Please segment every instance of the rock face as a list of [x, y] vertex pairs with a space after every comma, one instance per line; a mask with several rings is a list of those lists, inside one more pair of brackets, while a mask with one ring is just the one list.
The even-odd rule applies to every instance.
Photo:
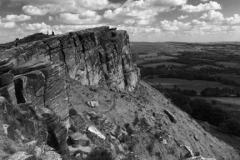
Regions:
[[[126, 31], [119, 31], [106, 26], [61, 35], [23, 45], [7, 50], [0, 54], [0, 95], [2, 99], [0, 106], [0, 117], [5, 126], [9, 125], [5, 132], [12, 138], [19, 139], [22, 141], [28, 141], [36, 139], [40, 142], [47, 142], [62, 155], [69, 155], [69, 150], [67, 144], [67, 137], [69, 125], [69, 92], [70, 82], [73, 81], [86, 86], [107, 86], [113, 90], [124, 92], [132, 92], [136, 87], [139, 80], [137, 67], [132, 62], [130, 52], [129, 36]], [[14, 128], [12, 123], [17, 123]]]
[[[22, 160], [35, 158], [47, 160], [57, 160], [86, 159], [97, 154], [110, 157], [109, 150], [114, 158], [121, 160], [125, 159], [144, 160], [161, 159], [165, 160], [198, 159], [239, 160], [240, 157], [237, 150], [207, 133], [200, 125], [186, 114], [171, 104], [163, 95], [139, 80], [137, 68], [132, 62], [130, 53], [128, 36], [126, 32], [106, 27], [101, 27], [52, 37], [23, 45], [0, 53], [0, 157], [15, 159], [20, 156]], [[110, 159], [105, 156], [98, 159]]]
[[[129, 39], [128, 34], [124, 31], [119, 31], [106, 27], [102, 27], [76, 32], [74, 32], [59, 36], [55, 36], [45, 40], [36, 42], [8, 50], [0, 54], [0, 74], [4, 74], [0, 78], [0, 85], [9, 90], [15, 87], [17, 97], [10, 97], [13, 104], [19, 103], [32, 102], [34, 106], [40, 107], [47, 106], [61, 117], [62, 120], [67, 117], [68, 110], [66, 110], [66, 106], [68, 106], [68, 95], [67, 91], [69, 79], [75, 80], [79, 82], [83, 85], [103, 85], [105, 84], [110, 87], [122, 91], [133, 91], [138, 82], [138, 74], [136, 66], [132, 63], [130, 53]], [[14, 76], [14, 84], [13, 81], [13, 74]], [[7, 96], [13, 96], [11, 94]]]

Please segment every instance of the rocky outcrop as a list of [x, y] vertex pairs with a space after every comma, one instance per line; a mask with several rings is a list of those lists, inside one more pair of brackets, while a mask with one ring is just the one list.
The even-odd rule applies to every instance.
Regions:
[[68, 106], [68, 96], [67, 89], [69, 85], [69, 80], [75, 80], [79, 82], [83, 85], [106, 85], [113, 89], [116, 89], [122, 91], [133, 91], [138, 82], [138, 72], [136, 66], [132, 63], [131, 59], [128, 34], [124, 31], [118, 31], [114, 29], [109, 29], [109, 27], [102, 27], [76, 32], [74, 32], [63, 35], [51, 37], [42, 41], [38, 41], [8, 50], [0, 54], [0, 74], [4, 74], [0, 78], [0, 85], [5, 86], [13, 81], [13, 74], [14, 76], [14, 83], [11, 84], [13, 89], [13, 84], [18, 87], [16, 90], [18, 92], [16, 98], [10, 97], [13, 104], [19, 103], [32, 102], [34, 106], [41, 107], [46, 106], [52, 110], [60, 116], [62, 120], [66, 118], [68, 113], [65, 106]]
[[16, 157], [33, 158], [48, 160], [55, 160], [87, 159], [92, 156], [108, 156], [97, 159], [107, 159], [112, 156], [116, 159], [137, 159], [141, 160], [152, 159], [174, 160], [185, 159], [213, 159], [239, 160], [240, 157], [235, 149], [207, 133], [203, 128], [192, 119], [188, 115], [172, 105], [164, 96], [143, 82], [138, 82], [138, 75], [136, 66], [132, 64], [129, 47], [128, 33], [107, 27], [101, 27], [52, 37], [23, 45], [0, 53], [0, 157], [16, 159]]
[[[47, 143], [58, 151], [65, 159], [69, 153], [69, 149], [67, 143], [68, 129], [74, 121], [69, 114], [70, 110], [69, 89], [72, 82], [80, 84], [84, 86], [106, 86], [113, 90], [124, 92], [132, 92], [136, 87], [139, 80], [137, 67], [132, 63], [130, 51], [129, 37], [126, 31], [120, 31], [107, 27], [102, 27], [84, 30], [51, 37], [43, 40], [37, 41], [4, 51], [0, 55], [0, 94], [1, 98], [0, 109], [0, 120], [3, 121], [5, 128], [5, 134], [11, 138], [23, 142], [37, 140], [38, 144], [43, 143]], [[89, 127], [89, 131], [96, 133], [93, 127]], [[95, 107], [99, 105], [91, 102], [89, 105]]]

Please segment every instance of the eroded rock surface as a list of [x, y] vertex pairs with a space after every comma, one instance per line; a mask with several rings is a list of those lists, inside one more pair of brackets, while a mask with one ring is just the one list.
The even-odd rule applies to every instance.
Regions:
[[[18, 47], [3, 51], [0, 55], [0, 116], [3, 126], [5, 135], [14, 140], [23, 143], [36, 140], [38, 144], [46, 143], [52, 147], [66, 159], [70, 153], [67, 142], [68, 134], [68, 130], [72, 123], [79, 123], [78, 119], [75, 120], [69, 114], [71, 104], [69, 94], [72, 81], [84, 86], [106, 86], [116, 91], [127, 92], [132, 92], [136, 88], [139, 79], [137, 67], [132, 62], [130, 52], [129, 35], [124, 31], [120, 31], [107, 27], [102, 27], [84, 30], [51, 37], [46, 39], [22, 45]], [[89, 104], [95, 107], [100, 104]]]
[[0, 157], [9, 158], [14, 155], [35, 157], [48, 160], [69, 160], [84, 159], [97, 153], [101, 156], [112, 154], [113, 159], [118, 160], [128, 159], [137, 160], [145, 160], [160, 159], [165, 160], [196, 159], [239, 160], [240, 157], [237, 150], [209, 134], [194, 120], [176, 107], [160, 93], [155, 90], [145, 83], [139, 80], [137, 68], [131, 61], [128, 34], [124, 31], [118, 31], [105, 26], [61, 35], [23, 45], [0, 53]]

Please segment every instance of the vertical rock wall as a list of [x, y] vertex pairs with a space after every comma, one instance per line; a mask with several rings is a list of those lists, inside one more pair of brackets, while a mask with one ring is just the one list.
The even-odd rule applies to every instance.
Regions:
[[[4, 98], [9, 107], [6, 108], [6, 105], [0, 105], [1, 115], [5, 113], [12, 117], [16, 116], [10, 110], [17, 110], [16, 113], [22, 113], [21, 109], [17, 106], [26, 104], [25, 110], [32, 114], [33, 119], [39, 120], [47, 122], [47, 127], [51, 132], [51, 136], [55, 136], [57, 144], [61, 144], [58, 149], [59, 153], [67, 154], [68, 150], [66, 147], [66, 122], [68, 122], [69, 106], [69, 81], [75, 80], [84, 85], [96, 86], [101, 85], [106, 85], [110, 88], [120, 91], [125, 91], [130, 92], [134, 90], [139, 80], [137, 67], [132, 62], [130, 52], [129, 36], [126, 31], [120, 31], [106, 27], [99, 27], [57, 36], [23, 45], [0, 53], [0, 96]], [[8, 119], [2, 119], [6, 123], [11, 124]], [[35, 129], [37, 134], [39, 129]], [[22, 127], [18, 126], [19, 130]]]
[[56, 36], [29, 44], [8, 50], [0, 54], [0, 74], [11, 72], [14, 76], [14, 82], [21, 91], [17, 90], [19, 95], [16, 98], [10, 97], [14, 105], [18, 101], [22, 103], [24, 102], [28, 103], [32, 102], [35, 106], [48, 107], [54, 111], [64, 120], [67, 116], [68, 110], [64, 107], [68, 106], [68, 96], [67, 92], [68, 84], [68, 80], [72, 79], [78, 81], [83, 85], [106, 85], [114, 89], [122, 91], [133, 91], [138, 82], [138, 78], [137, 68], [132, 62], [130, 52], [129, 36], [126, 31], [118, 31], [115, 29], [109, 29], [109, 27], [101, 27], [81, 31], [68, 33], [64, 35]]

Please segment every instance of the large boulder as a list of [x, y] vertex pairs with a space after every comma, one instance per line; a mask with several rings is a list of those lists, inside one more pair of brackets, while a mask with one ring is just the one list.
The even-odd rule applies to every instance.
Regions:
[[8, 157], [7, 160], [33, 160], [33, 155], [29, 155], [28, 153], [21, 151], [22, 152], [18, 152]]
[[84, 147], [89, 145], [90, 144], [90, 140], [89, 139], [86, 135], [87, 134], [83, 134], [79, 132], [75, 132], [77, 133], [72, 133], [74, 134], [70, 135], [70, 139], [73, 144], [73, 145], [77, 146], [75, 145], [79, 145], [84, 146]]
[[53, 151], [49, 151], [44, 153], [43, 154], [41, 157], [41, 159], [46, 160], [62, 160], [62, 159], [61, 155]]

